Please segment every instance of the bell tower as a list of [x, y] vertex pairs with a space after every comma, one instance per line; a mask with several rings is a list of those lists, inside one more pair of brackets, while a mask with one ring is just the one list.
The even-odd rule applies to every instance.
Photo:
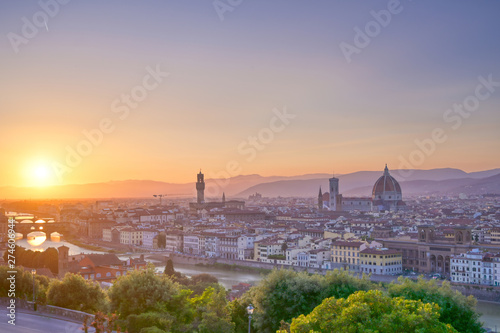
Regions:
[[339, 179], [334, 177], [333, 177], [329, 179], [330, 200], [329, 206], [331, 211], [335, 211], [339, 210], [338, 204], [339, 192]]
[[59, 278], [63, 278], [66, 273], [68, 270], [69, 261], [68, 257], [69, 251], [69, 247], [68, 247], [64, 245], [58, 248], [58, 274]]
[[204, 181], [204, 173], [203, 175], [200, 168], [200, 171], [198, 175], [197, 176], [196, 191], [197, 189], [197, 203], [200, 204], [204, 203], [205, 202], [204, 197], [205, 182]]
[[318, 197], [318, 208], [319, 210], [323, 210], [323, 196], [321, 187], [320, 186]]
[[424, 243], [432, 243], [434, 240], [435, 231], [435, 227], [430, 225], [421, 225], [417, 227], [419, 237], [418, 235], [418, 241]]

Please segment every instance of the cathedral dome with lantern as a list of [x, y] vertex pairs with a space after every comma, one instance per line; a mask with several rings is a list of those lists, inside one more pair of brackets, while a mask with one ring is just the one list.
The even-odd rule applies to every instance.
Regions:
[[390, 175], [387, 165], [384, 170], [384, 174], [376, 181], [373, 187], [372, 194], [372, 209], [375, 211], [385, 211], [383, 210], [396, 211], [401, 209], [406, 205], [402, 200], [402, 192], [401, 187], [397, 180]]

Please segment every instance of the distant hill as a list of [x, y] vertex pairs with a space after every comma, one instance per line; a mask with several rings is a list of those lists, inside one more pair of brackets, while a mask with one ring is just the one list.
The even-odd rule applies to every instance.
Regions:
[[[391, 171], [391, 175], [399, 181], [403, 191], [403, 195], [447, 194], [457, 194], [462, 193], [469, 194], [500, 193], [500, 169], [477, 172], [469, 174], [461, 170], [455, 169], [435, 169], [431, 170], [413, 170], [409, 172], [405, 170], [397, 170]], [[265, 196], [271, 197], [282, 196], [293, 196], [312, 197], [317, 196], [320, 185], [324, 192], [328, 192], [328, 180], [330, 176], [325, 178], [306, 180], [287, 180], [255, 185], [238, 194], [240, 196], [245, 197], [253, 193], [258, 192]], [[340, 192], [348, 196], [370, 196], [375, 181], [383, 174], [379, 171], [362, 171], [338, 176]], [[482, 175], [486, 176], [480, 179]]]
[[[114, 181], [99, 183], [79, 184], [45, 187], [0, 187], [0, 199], [31, 199], [54, 198], [115, 198], [138, 197], [152, 197], [153, 194], [166, 194], [173, 197], [196, 197], [195, 182], [179, 184], [148, 180], [125, 180], [123, 181]], [[328, 174], [309, 174], [289, 177], [283, 176], [275, 176], [265, 177], [254, 174], [252, 175], [243, 175], [234, 177], [227, 179], [206, 179], [206, 185], [205, 196], [210, 199], [220, 199], [224, 193], [228, 196], [232, 196], [256, 184], [262, 184], [275, 181], [287, 179], [313, 179], [319, 177], [328, 177]]]
[[[500, 174], [489, 177], [478, 179], [471, 178], [453, 179], [441, 181], [420, 180], [404, 182], [400, 182], [401, 188], [402, 186], [403, 195], [429, 195], [436, 194], [457, 195], [463, 193], [469, 195], [473, 195], [491, 193], [500, 194]], [[372, 186], [366, 186], [347, 191], [343, 194], [345, 195], [357, 196], [370, 194], [372, 190]]]
[[[154, 194], [165, 194], [172, 197], [196, 197], [195, 182], [179, 184], [148, 180], [125, 180], [74, 185], [66, 185], [43, 188], [11, 187], [0, 187], [0, 199], [87, 198], [107, 198], [150, 197]], [[258, 192], [264, 196], [273, 197], [282, 196], [315, 197], [321, 185], [324, 192], [328, 191], [328, 179], [332, 174], [324, 174], [309, 174], [293, 176], [276, 176], [264, 177], [256, 174], [239, 176], [228, 179], [206, 179], [206, 187], [205, 196], [210, 200], [221, 198], [223, 191], [229, 197], [234, 197], [246, 198], [251, 194]], [[447, 168], [445, 169], [419, 170], [394, 170], [390, 173], [400, 182], [404, 194], [426, 194], [439, 193], [460, 194], [500, 193], [500, 169], [469, 173], [456, 169]], [[336, 175], [340, 180], [340, 192], [346, 195], [369, 196], [375, 181], [382, 175], [383, 171], [361, 171], [343, 175]]]

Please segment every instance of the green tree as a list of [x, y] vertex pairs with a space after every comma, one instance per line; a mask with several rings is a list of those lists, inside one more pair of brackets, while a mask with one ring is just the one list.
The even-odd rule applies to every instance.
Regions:
[[198, 274], [191, 277], [191, 284], [194, 285], [199, 283], [218, 284], [218, 279], [214, 276], [210, 274], [204, 273], [200, 273], [202, 274]]
[[275, 332], [279, 327], [281, 320], [289, 321], [293, 318], [301, 314], [311, 312], [323, 299], [324, 278], [318, 275], [310, 275], [304, 272], [299, 273], [288, 270], [273, 270], [267, 277], [260, 282], [258, 286], [251, 288], [249, 292], [251, 300], [256, 309], [254, 313], [254, 319], [253, 324], [258, 332]]
[[391, 283], [388, 288], [389, 295], [393, 297], [400, 296], [410, 300], [419, 300], [429, 303], [434, 303], [439, 305], [440, 321], [447, 324], [451, 324], [455, 329], [461, 332], [474, 333], [482, 332], [482, 326], [479, 320], [479, 316], [475, 311], [476, 299], [472, 296], [467, 297], [457, 291], [452, 290], [448, 281], [443, 281], [442, 286], [438, 286], [435, 280], [431, 280], [427, 281], [420, 277], [417, 282], [399, 276], [397, 283]]
[[149, 327], [141, 329], [140, 333], [169, 333], [169, 332], [156, 327]]
[[226, 292], [224, 288], [220, 286], [216, 288], [210, 287], [205, 290], [202, 295], [196, 296], [190, 299], [190, 304], [194, 311], [194, 316], [191, 325], [191, 331], [197, 331], [201, 333], [208, 333], [212, 332], [229, 333], [234, 332], [234, 323], [231, 322], [231, 318], [226, 297]]
[[325, 280], [325, 286], [323, 290], [322, 298], [324, 299], [329, 297], [342, 298], [346, 298], [355, 292], [360, 290], [367, 291], [371, 289], [376, 289], [380, 287], [370, 281], [368, 275], [363, 275], [360, 279], [356, 276], [350, 275], [348, 271], [337, 269], [327, 273], [324, 278]]
[[16, 263], [19, 265], [21, 265], [25, 267], [34, 268], [34, 257], [35, 253], [31, 250], [25, 250], [21, 258], [20, 262]]
[[[368, 290], [376, 287], [366, 277], [359, 279], [351, 275], [346, 271], [335, 270], [325, 276], [317, 275], [311, 275], [305, 272], [297, 272], [286, 270], [274, 270], [270, 274], [244, 296], [244, 302], [253, 304], [256, 309], [253, 316], [253, 324], [258, 332], [275, 332], [280, 326], [281, 321], [291, 322], [292, 318], [309, 313], [327, 297], [346, 297], [359, 290]], [[233, 311], [240, 310], [232, 307]], [[237, 321], [243, 321], [242, 317]]]
[[231, 318], [226, 297], [226, 290], [222, 287], [215, 289], [210, 287], [206, 289], [205, 293], [210, 293], [209, 300], [204, 307], [201, 317], [201, 322], [198, 328], [200, 333], [209, 333], [213, 332], [224, 333], [229, 333], [234, 332], [235, 324], [231, 322]]
[[77, 274], [67, 273], [62, 280], [53, 279], [50, 283], [47, 292], [47, 300], [49, 304], [65, 308], [77, 310], [92, 313], [99, 311], [107, 311], [107, 300], [105, 292], [100, 287], [97, 283], [89, 280], [85, 280], [82, 276]]
[[50, 284], [51, 279], [46, 276], [40, 275], [35, 275], [35, 282], [36, 296], [36, 300], [38, 304], [46, 304], [47, 302], [47, 294], [48, 288]]
[[[95, 314], [93, 322], [89, 326], [94, 328], [96, 333], [112, 333], [116, 329], [118, 332], [122, 331], [119, 325], [117, 325], [117, 318], [116, 314], [107, 315], [99, 311]], [[88, 327], [87, 320], [85, 320], [83, 330], [88, 331]], [[87, 330], [84, 329], [87, 328]]]
[[169, 332], [172, 325], [174, 319], [167, 313], [151, 312], [148, 312], [137, 315], [134, 314], [127, 317], [127, 324], [128, 332], [131, 333], [154, 332], [155, 328], [159, 332]]
[[[9, 297], [10, 287], [10, 280], [7, 279], [14, 275], [15, 275], [15, 297], [30, 300], [32, 300], [33, 296], [33, 277], [30, 271], [26, 271], [21, 267], [16, 267], [15, 269], [11, 269], [6, 266], [0, 266], [0, 297]], [[36, 291], [41, 293], [46, 288], [41, 288], [40, 281], [45, 281], [45, 279], [36, 276], [35, 283], [35, 287]], [[16, 274], [8, 273], [8, 271], [16, 271]], [[40, 299], [45, 299], [44, 295], [40, 294]]]
[[41, 265], [38, 267], [45, 267], [50, 269], [53, 274], [57, 275], [58, 273], [58, 261], [59, 255], [58, 250], [52, 247], [49, 247], [51, 248], [47, 248], [43, 253], [42, 251]]
[[44, 267], [42, 262], [43, 252], [37, 251], [36, 251], [33, 253], [32, 266], [29, 267], [36, 268], [40, 268]]
[[174, 275], [176, 272], [173, 265], [173, 261], [170, 259], [168, 259], [166, 263], [165, 269], [164, 270], [164, 274], [170, 276]]
[[175, 271], [172, 260], [168, 259], [164, 270], [164, 274], [172, 279], [172, 281], [176, 282], [182, 285], [186, 286], [190, 285], [190, 279], [182, 273]]
[[372, 290], [367, 292], [363, 291], [356, 292], [346, 299], [327, 298], [308, 315], [301, 315], [293, 320], [290, 329], [290, 333], [343, 332], [383, 332], [388, 333], [411, 332], [424, 332], [433, 333], [458, 332], [450, 325], [439, 322], [439, 306], [435, 304], [424, 303], [420, 301], [408, 300], [401, 298], [391, 298], [380, 291]]
[[234, 301], [229, 302], [228, 307], [231, 316], [231, 320], [235, 325], [235, 333], [248, 333], [248, 315], [246, 309], [250, 302], [247, 296], [242, 298], [233, 300]]
[[111, 310], [117, 312], [121, 319], [125, 319], [132, 314], [139, 314], [147, 312], [156, 312], [165, 310], [169, 310], [175, 307], [174, 300], [174, 296], [179, 293], [179, 288], [167, 275], [159, 276], [155, 274], [154, 266], [149, 265], [147, 269], [130, 271], [126, 276], [122, 276], [118, 278], [108, 292], [110, 300]]
[[204, 291], [206, 289], [209, 287], [217, 288], [219, 286], [218, 279], [214, 276], [209, 274], [203, 273], [201, 274], [195, 275], [190, 278], [188, 285], [189, 289], [193, 291], [193, 296], [197, 295], [201, 295]]

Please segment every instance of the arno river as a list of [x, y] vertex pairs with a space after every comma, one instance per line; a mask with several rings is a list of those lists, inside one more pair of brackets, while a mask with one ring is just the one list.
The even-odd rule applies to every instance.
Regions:
[[[262, 279], [261, 275], [257, 273], [241, 272], [229, 271], [208, 267], [176, 264], [174, 269], [186, 275], [190, 276], [202, 273], [207, 273], [215, 276], [224, 287], [230, 289], [232, 285], [242, 282], [246, 283], [255, 284]], [[482, 301], [478, 301], [477, 307], [477, 311], [482, 314], [481, 321], [485, 323], [485, 326], [491, 328], [495, 333], [495, 326], [500, 333], [500, 304]], [[59, 242], [55, 242], [48, 240], [39, 246], [35, 247], [29, 245], [26, 239], [16, 241], [17, 245], [34, 250], [42, 251], [49, 247], [58, 247], [63, 245], [68, 246], [70, 255], [82, 253], [94, 253], [97, 251], [87, 250], [64, 241]], [[120, 259], [124, 260], [130, 256], [125, 255], [119, 255]], [[157, 266], [157, 271], [163, 271], [165, 266]]]

